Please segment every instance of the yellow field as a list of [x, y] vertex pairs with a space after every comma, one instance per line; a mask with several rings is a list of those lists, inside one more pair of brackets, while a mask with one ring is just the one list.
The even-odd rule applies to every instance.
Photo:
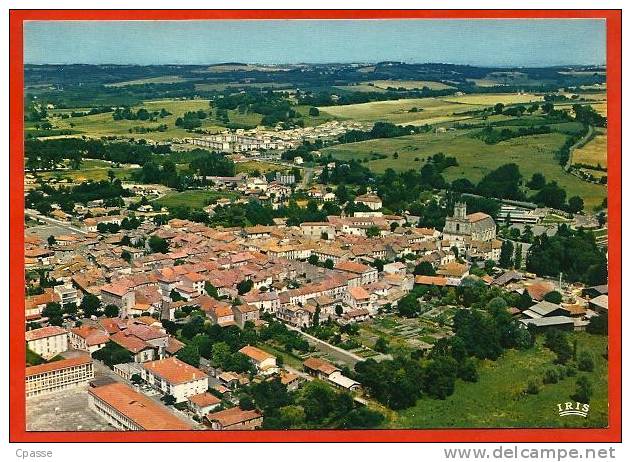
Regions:
[[607, 167], [607, 135], [606, 130], [603, 133], [596, 136], [584, 146], [574, 151], [572, 155], [572, 162], [588, 165]]
[[366, 83], [372, 83], [375, 87], [385, 89], [389, 87], [398, 88], [404, 88], [408, 90], [421, 89], [424, 87], [434, 90], [448, 89], [452, 87], [443, 83], [434, 81], [426, 81], [418, 80], [420, 81], [408, 80], [399, 81], [397, 80], [376, 80]]
[[158, 84], [163, 83], [167, 84], [184, 82], [187, 80], [182, 77], [173, 75], [174, 76], [163, 76], [132, 80], [107, 84], [104, 86], [115, 87], [119, 87], [131, 85], [135, 85], [155, 83]]
[[[441, 122], [463, 118], [463, 115], [453, 115], [457, 113], [485, 107], [485, 106], [466, 105], [437, 98], [420, 98], [416, 99], [405, 99], [373, 102], [350, 105], [319, 107], [322, 112], [338, 118], [368, 122], [381, 121], [386, 121], [399, 124], [414, 124], [421, 125], [427, 123], [427, 120], [434, 120], [438, 117]], [[409, 112], [414, 107], [422, 110], [418, 112]]]
[[531, 94], [489, 93], [491, 94], [474, 94], [441, 98], [446, 101], [463, 104], [469, 104], [489, 106], [499, 103], [505, 104], [512, 104], [536, 102], [543, 101], [543, 96]]
[[607, 116], [607, 103], [606, 101], [598, 103], [592, 104], [591, 105], [595, 111], [596, 110], [600, 115]]
[[[136, 139], [141, 138], [162, 141], [174, 138], [183, 138], [191, 135], [184, 130], [175, 126], [175, 120], [186, 112], [200, 110], [209, 111], [209, 100], [165, 100], [147, 101], [132, 109], [136, 110], [143, 107], [150, 111], [158, 111], [163, 108], [172, 114], [155, 122], [135, 120], [114, 120], [111, 113], [98, 114], [82, 117], [63, 119], [57, 118], [53, 119], [53, 124], [56, 128], [65, 129], [72, 129], [80, 132], [85, 135], [94, 137], [111, 136], [123, 136]], [[164, 132], [136, 133], [129, 133], [129, 128], [136, 127], [154, 128], [165, 123], [169, 128]], [[224, 128], [215, 125], [212, 121], [205, 119], [202, 125], [203, 130], [219, 131]]]

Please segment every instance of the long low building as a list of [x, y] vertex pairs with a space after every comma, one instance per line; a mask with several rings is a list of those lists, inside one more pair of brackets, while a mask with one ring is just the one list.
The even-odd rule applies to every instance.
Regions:
[[162, 405], [122, 383], [116, 382], [94, 388], [89, 388], [88, 399], [89, 407], [114, 427], [120, 430], [140, 431], [145, 430], [192, 430], [191, 426], [178, 418]]
[[31, 397], [77, 387], [88, 384], [88, 382], [94, 378], [94, 372], [92, 358], [88, 355], [83, 355], [76, 357], [30, 367], [26, 367], [26, 396]]

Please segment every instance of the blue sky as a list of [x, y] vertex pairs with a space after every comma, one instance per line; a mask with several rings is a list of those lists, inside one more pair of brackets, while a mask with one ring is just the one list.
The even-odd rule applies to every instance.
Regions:
[[24, 31], [25, 62], [33, 64], [53, 63], [122, 64], [209, 64], [223, 62], [275, 63], [376, 62], [386, 60], [398, 60], [413, 63], [437, 62], [494, 66], [538, 66], [580, 64], [605, 64], [605, 20], [363, 20], [351, 21], [277, 20], [257, 21], [35, 21], [26, 23]]

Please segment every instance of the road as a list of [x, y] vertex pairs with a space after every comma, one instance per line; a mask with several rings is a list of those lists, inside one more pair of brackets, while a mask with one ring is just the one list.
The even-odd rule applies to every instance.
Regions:
[[308, 342], [319, 350], [346, 364], [352, 369], [353, 369], [356, 363], [365, 360], [365, 359], [353, 353], [325, 342], [294, 327], [287, 325], [288, 328], [297, 332], [306, 338]]
[[569, 148], [569, 157], [564, 167], [566, 171], [570, 171], [569, 170], [573, 163], [572, 160], [574, 150], [581, 147], [593, 138], [594, 132], [594, 127], [589, 124], [588, 130], [585, 136], [580, 139]]
[[84, 235], [89, 233], [86, 231], [59, 220], [41, 215], [36, 211], [30, 209], [26, 209], [24, 214], [31, 218], [37, 220], [51, 224], [53, 224], [70, 231], [74, 233], [84, 234]]

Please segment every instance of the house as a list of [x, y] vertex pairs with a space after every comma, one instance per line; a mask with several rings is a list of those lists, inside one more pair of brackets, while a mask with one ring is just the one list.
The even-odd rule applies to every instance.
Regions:
[[565, 316], [553, 316], [549, 317], [544, 317], [529, 319], [523, 319], [519, 320], [521, 326], [535, 330], [535, 332], [542, 332], [550, 329], [565, 330], [569, 331], [574, 330], [575, 322], [572, 318]]
[[266, 292], [254, 291], [250, 291], [241, 298], [246, 303], [254, 306], [265, 313], [276, 313], [280, 307], [280, 299], [277, 293], [273, 291]]
[[280, 380], [282, 384], [286, 386], [288, 391], [293, 391], [297, 390], [301, 382], [301, 378], [299, 375], [282, 370], [280, 374]]
[[243, 304], [241, 305], [237, 305], [232, 307], [234, 317], [234, 321], [239, 327], [244, 328], [245, 323], [249, 321], [255, 323], [259, 320], [259, 315], [260, 311], [255, 305], [249, 304]]
[[361, 263], [349, 261], [342, 261], [337, 263], [334, 267], [337, 270], [342, 271], [350, 275], [359, 276], [359, 285], [363, 285], [370, 284], [377, 281], [378, 277], [378, 270], [375, 268]]
[[540, 282], [536, 282], [525, 287], [532, 300], [536, 301], [540, 301], [544, 300], [545, 296], [556, 289], [553, 283], [548, 281], [542, 281]]
[[589, 299], [597, 297], [601, 295], [608, 295], [608, 284], [603, 284], [605, 285], [601, 285], [589, 287], [582, 290], [582, 296]]
[[89, 381], [94, 378], [94, 374], [92, 358], [86, 354], [71, 358], [33, 366], [27, 367], [25, 371], [25, 389], [27, 397], [35, 396], [87, 385]]
[[382, 201], [377, 195], [371, 194], [366, 194], [358, 196], [354, 199], [354, 204], [362, 204], [366, 206], [372, 210], [378, 210], [382, 208]]
[[196, 368], [188, 364], [181, 361], [175, 357], [170, 357], [156, 361], [150, 361], [143, 364], [143, 371], [142, 376], [143, 380], [164, 394], [169, 394], [175, 397], [177, 403], [186, 401], [188, 397], [202, 393], [207, 391], [209, 383], [207, 374]]
[[273, 374], [279, 371], [276, 363], [276, 357], [268, 353], [253, 346], [247, 345], [239, 350], [239, 352], [247, 356], [254, 365], [258, 373], [265, 375]]
[[135, 293], [127, 285], [120, 283], [113, 283], [101, 287], [101, 300], [104, 305], [114, 305], [120, 308], [122, 312], [126, 312], [126, 310], [133, 308], [135, 304]]
[[365, 321], [371, 318], [371, 314], [368, 309], [362, 308], [354, 309], [347, 312], [342, 315], [342, 319], [343, 323], [347, 324], [357, 322]]
[[63, 352], [68, 350], [68, 331], [58, 326], [50, 326], [28, 331], [25, 334], [26, 343], [29, 349], [45, 359], [49, 359]]
[[418, 285], [431, 286], [433, 285], [439, 287], [443, 287], [447, 285], [447, 278], [442, 276], [434, 276], [416, 275], [414, 281], [414, 283]]
[[120, 430], [142, 431], [153, 430], [192, 430], [191, 426], [178, 418], [164, 406], [149, 397], [134, 390], [129, 386], [119, 382], [115, 382], [96, 387], [88, 389], [88, 406], [114, 427]]
[[604, 294], [596, 297], [588, 301], [589, 308], [599, 313], [600, 314], [604, 314], [608, 313], [608, 294]]
[[215, 409], [221, 405], [221, 399], [212, 394], [208, 392], [204, 392], [199, 394], [195, 395], [189, 397], [188, 401], [190, 410], [201, 420], [205, 415], [211, 412]]
[[361, 386], [361, 384], [343, 375], [342, 374], [339, 368], [328, 362], [318, 358], [309, 358], [303, 362], [303, 367], [307, 373], [315, 377], [328, 382], [337, 387], [345, 389], [349, 391], [357, 391]]
[[364, 309], [370, 312], [372, 308], [371, 297], [369, 293], [362, 287], [350, 287], [344, 297], [345, 302], [354, 310]]
[[328, 380], [329, 376], [333, 373], [341, 370], [334, 365], [326, 361], [319, 358], [311, 357], [303, 362], [303, 367], [305, 371], [310, 375], [322, 380]]
[[300, 224], [300, 228], [304, 237], [308, 239], [317, 240], [322, 239], [333, 240], [335, 237], [335, 226], [328, 222], [304, 222]]
[[257, 409], [249, 410], [243, 410], [237, 407], [227, 409], [209, 414], [204, 417], [204, 421], [208, 423], [212, 430], [254, 430], [261, 427], [263, 422], [263, 415]]
[[69, 330], [69, 341], [73, 349], [87, 351], [91, 354], [104, 347], [109, 340], [109, 334], [106, 332], [96, 328], [87, 325], [83, 325], [80, 327], [76, 327]]
[[120, 331], [110, 336], [110, 340], [128, 351], [132, 354], [134, 362], [141, 363], [155, 359], [156, 352], [155, 347], [136, 336], [126, 330]]
[[545, 317], [551, 317], [564, 316], [567, 314], [565, 310], [561, 306], [544, 300], [538, 303], [523, 311], [522, 314], [527, 317], [533, 319]]

